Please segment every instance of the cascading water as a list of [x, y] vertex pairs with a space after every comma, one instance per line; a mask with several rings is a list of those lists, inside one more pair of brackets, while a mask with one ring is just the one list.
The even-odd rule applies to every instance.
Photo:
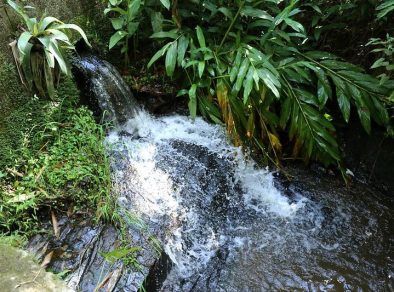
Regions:
[[[113, 161], [113, 175], [116, 191], [120, 194], [119, 203], [125, 208], [140, 216], [159, 239], [173, 264], [164, 282], [160, 283], [161, 291], [257, 291], [274, 290], [309, 290], [313, 291], [342, 290], [394, 290], [393, 235], [393, 217], [392, 200], [385, 201], [373, 195], [338, 194], [327, 185], [327, 192], [310, 192], [298, 189], [294, 185], [288, 188], [275, 185], [273, 175], [267, 170], [258, 168], [251, 159], [245, 156], [239, 148], [230, 145], [221, 127], [209, 124], [198, 117], [194, 122], [186, 116], [153, 117], [144, 111], [135, 109], [131, 94], [122, 90], [123, 100], [121, 115], [129, 117], [128, 121], [108, 135], [107, 142]], [[81, 63], [91, 73], [93, 90], [102, 105], [116, 116], [119, 107], [111, 107], [112, 93], [107, 90], [101, 80], [115, 80], [121, 89], [125, 87], [119, 75], [108, 63], [98, 63], [93, 59], [85, 58]]]
[[87, 91], [96, 99], [106, 121], [112, 121], [118, 126], [126, 122], [129, 117], [134, 116], [138, 109], [138, 106], [136, 102], [132, 97], [131, 91], [127, 84], [123, 81], [119, 73], [114, 66], [113, 66], [106, 61], [100, 59], [93, 55], [84, 55], [73, 60], [74, 70], [78, 73], [79, 77], [76, 81], [81, 82], [80, 78], [83, 78], [84, 87], [84, 91]]

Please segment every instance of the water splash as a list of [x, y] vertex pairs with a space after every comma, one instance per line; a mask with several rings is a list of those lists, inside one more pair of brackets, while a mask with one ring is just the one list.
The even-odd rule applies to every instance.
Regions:
[[[233, 237], [232, 225], [247, 228], [242, 218], [248, 218], [247, 213], [251, 212], [257, 216], [270, 216], [284, 220], [290, 220], [304, 204], [304, 200], [300, 198], [292, 202], [275, 188], [272, 175], [266, 170], [258, 168], [252, 160], [246, 158], [240, 148], [232, 146], [228, 141], [222, 127], [209, 124], [199, 118], [194, 121], [184, 116], [173, 116], [154, 118], [141, 110], [134, 118], [129, 120], [121, 129], [110, 133], [107, 140], [116, 158], [123, 156], [121, 166], [114, 169], [118, 189], [123, 195], [122, 202], [127, 201], [132, 210], [149, 222], [160, 225], [167, 230], [162, 238], [166, 252], [175, 264], [173, 279], [192, 279], [197, 271], [203, 271], [224, 247], [229, 248], [240, 245], [247, 238]], [[125, 136], [125, 132], [132, 134]]]

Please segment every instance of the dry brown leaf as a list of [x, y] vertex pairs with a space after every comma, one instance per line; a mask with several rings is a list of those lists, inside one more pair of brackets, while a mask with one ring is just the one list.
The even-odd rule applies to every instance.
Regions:
[[60, 234], [59, 225], [58, 226], [58, 221], [54, 212], [52, 210], [51, 212], [51, 219], [53, 227], [55, 237], [58, 238], [59, 238]]
[[48, 253], [43, 260], [42, 264], [41, 262], [41, 267], [45, 268], [51, 261], [54, 253], [54, 251], [52, 251]]

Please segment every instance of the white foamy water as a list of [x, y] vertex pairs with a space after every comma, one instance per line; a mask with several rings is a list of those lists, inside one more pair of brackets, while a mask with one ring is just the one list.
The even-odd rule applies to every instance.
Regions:
[[[156, 199], [170, 200], [170, 196], [175, 200], [177, 196], [168, 174], [156, 167], [156, 155], [164, 151], [172, 152], [173, 148], [169, 144], [173, 141], [181, 141], [203, 147], [221, 159], [231, 159], [234, 169], [235, 183], [241, 183], [243, 190], [243, 197], [246, 206], [260, 212], [271, 212], [283, 217], [293, 216], [297, 210], [303, 206], [303, 199], [293, 204], [275, 188], [272, 174], [266, 169], [257, 168], [254, 162], [245, 158], [240, 147], [233, 147], [226, 137], [222, 127], [209, 124], [199, 117], [194, 121], [185, 116], [173, 116], [158, 118], [154, 118], [144, 111], [140, 111], [133, 119], [128, 121], [121, 131], [114, 131], [109, 134], [106, 141], [114, 147], [124, 147], [128, 154], [128, 163], [132, 166], [138, 182], [149, 201]], [[130, 133], [133, 137], [121, 137], [124, 132]], [[157, 211], [162, 207], [156, 206]], [[149, 215], [155, 216], [155, 213]], [[227, 171], [226, 169], [218, 170]]]
[[[129, 120], [122, 129], [108, 134], [107, 143], [122, 159], [122, 167], [114, 169], [119, 194], [123, 194], [121, 200], [123, 205], [150, 222], [158, 223], [168, 231], [163, 239], [164, 249], [175, 265], [177, 277], [188, 278], [198, 271], [205, 268], [223, 245], [239, 246], [248, 239], [239, 237], [231, 238], [231, 234], [226, 234], [225, 225], [235, 224], [231, 216], [237, 217], [236, 213], [251, 211], [262, 216], [269, 214], [275, 217], [290, 220], [304, 204], [303, 198], [292, 203], [275, 188], [272, 175], [268, 170], [257, 168], [254, 162], [244, 157], [241, 148], [232, 146], [227, 139], [222, 127], [210, 124], [198, 118], [194, 121], [184, 116], [174, 116], [155, 118], [142, 111], [133, 118]], [[126, 202], [131, 202], [131, 206], [126, 206]]]

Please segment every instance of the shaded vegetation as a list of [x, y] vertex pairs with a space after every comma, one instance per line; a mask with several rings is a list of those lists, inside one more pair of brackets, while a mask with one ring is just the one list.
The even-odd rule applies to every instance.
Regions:
[[[366, 132], [370, 133], [375, 124], [385, 127], [388, 134], [393, 135], [389, 110], [392, 105], [391, 94], [394, 88], [394, 83], [387, 77], [382, 82], [369, 74], [366, 70], [347, 61], [349, 55], [354, 55], [354, 51], [341, 50], [342, 39], [362, 39], [364, 48], [372, 34], [390, 30], [384, 24], [390, 11], [381, 12], [386, 6], [375, 1], [194, 1], [186, 3], [174, 1], [109, 1], [106, 13], [116, 31], [109, 42], [110, 49], [120, 44], [121, 52], [128, 58], [132, 50], [142, 50], [139, 44], [152, 40], [158, 49], [149, 62], [148, 68], [161, 61], [167, 75], [183, 87], [179, 94], [188, 96], [190, 113], [193, 118], [198, 112], [214, 122], [226, 124], [229, 135], [236, 144], [244, 144], [263, 152], [268, 159], [279, 165], [283, 148], [289, 149], [293, 158], [313, 159], [342, 168], [342, 153], [336, 138], [336, 125], [349, 122], [352, 113], [357, 115]], [[359, 34], [366, 24], [370, 27], [362, 38]], [[353, 50], [348, 44], [347, 49]]]
[[40, 215], [48, 216], [49, 209], [61, 212], [71, 211], [88, 212], [95, 209], [97, 218], [110, 220], [115, 208], [114, 200], [110, 195], [111, 184], [109, 170], [109, 163], [106, 157], [103, 143], [104, 133], [103, 127], [96, 124], [92, 113], [84, 108], [75, 108], [79, 98], [79, 91], [72, 79], [66, 78], [60, 83], [55, 100], [50, 101], [36, 98], [26, 98], [19, 108], [13, 111], [4, 121], [4, 127], [1, 132], [1, 151], [5, 155], [1, 155], [0, 188], [1, 213], [0, 218], [0, 227], [3, 234], [9, 234], [15, 231], [21, 233], [32, 234], [37, 232]]

